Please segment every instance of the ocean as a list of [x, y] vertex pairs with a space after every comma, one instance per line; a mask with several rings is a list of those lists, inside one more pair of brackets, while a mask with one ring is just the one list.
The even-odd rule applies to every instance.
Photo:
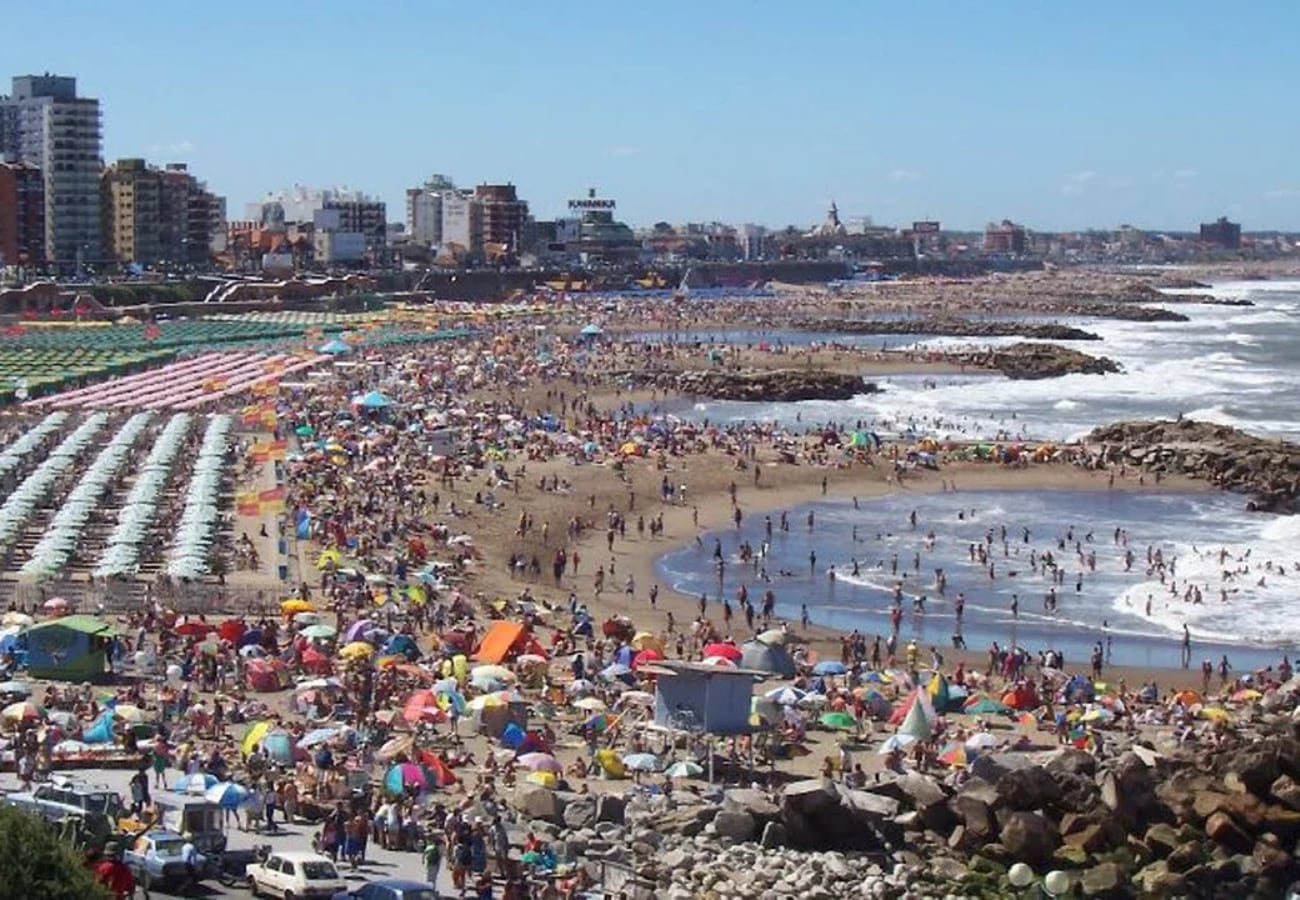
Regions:
[[[955, 627], [950, 601], [962, 590], [968, 599], [961, 633], [972, 650], [1009, 640], [1034, 650], [1054, 646], [1076, 661], [1086, 658], [1095, 642], [1109, 638], [1113, 661], [1136, 665], [1178, 665], [1183, 623], [1193, 636], [1194, 663], [1225, 654], [1239, 667], [1275, 664], [1300, 642], [1300, 518], [1246, 512], [1241, 496], [1214, 493], [1172, 494], [1076, 491], [1002, 491], [893, 497], [814, 504], [817, 526], [810, 536], [804, 526], [807, 508], [790, 512], [791, 533], [776, 536], [767, 565], [782, 616], [796, 619], [803, 602], [817, 623], [887, 635], [894, 553], [903, 571], [921, 551], [921, 577], [903, 579], [907, 595], [927, 594], [926, 612], [905, 614], [901, 636], [948, 647]], [[1123, 374], [1014, 382], [998, 375], [900, 376], [879, 379], [886, 392], [839, 402], [755, 403], [707, 402], [677, 413], [709, 421], [774, 420], [804, 427], [820, 422], [857, 423], [892, 437], [1074, 439], [1097, 426], [1120, 420], [1177, 416], [1214, 421], [1263, 435], [1300, 440], [1300, 281], [1220, 283], [1205, 292], [1219, 298], [1250, 298], [1255, 307], [1176, 305], [1191, 321], [1176, 324], [1061, 319], [1099, 333], [1104, 340], [1079, 345], [1086, 352], [1109, 356], [1123, 365]], [[1076, 592], [1074, 551], [1056, 614], [1042, 612], [1047, 581], [1029, 571], [1028, 550], [1052, 549], [1072, 524], [1077, 535], [1091, 531], [1098, 564]], [[719, 596], [711, 534], [658, 560], [663, 581], [688, 594]], [[1202, 604], [1169, 599], [1168, 587], [1147, 576], [1147, 545], [1178, 561], [1175, 579], [1181, 592], [1187, 580], [1202, 587]], [[969, 545], [1005, 524], [1010, 534], [1006, 558], [995, 539], [995, 580], [969, 561]], [[966, 340], [854, 336], [856, 343], [924, 348], [971, 344]], [[748, 577], [751, 596], [762, 596], [753, 572], [732, 561], [721, 588], [727, 597]], [[1135, 561], [1125, 573], [1112, 537], [1116, 526], [1127, 530]], [[746, 342], [805, 342], [808, 335], [764, 332]], [[740, 531], [756, 547], [762, 543], [762, 517]], [[948, 575], [947, 602], [933, 591], [935, 567]], [[736, 533], [720, 533], [725, 551], [734, 555]], [[913, 508], [922, 523], [915, 534], [905, 524]], [[809, 575], [808, 552], [817, 548], [816, 574]], [[1011, 593], [1019, 593], [1019, 616], [1010, 616]], [[922, 547], [930, 529], [935, 533], [933, 550]], [[1223, 582], [1223, 567], [1243, 572]], [[1024, 527], [1030, 528], [1031, 544], [1019, 540]], [[1010, 343], [1016, 339], [993, 339], [979, 345]], [[1148, 594], [1153, 598], [1151, 616], [1144, 614]], [[860, 575], [849, 572], [856, 556]], [[969, 517], [955, 518], [960, 505]]]

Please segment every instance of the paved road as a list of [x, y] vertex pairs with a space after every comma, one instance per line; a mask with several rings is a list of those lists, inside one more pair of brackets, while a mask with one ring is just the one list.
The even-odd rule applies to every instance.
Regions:
[[[419, 854], [412, 852], [399, 853], [387, 851], [371, 843], [367, 850], [368, 862], [356, 871], [340, 868], [351, 889], [371, 880], [390, 876], [423, 881], [424, 873]], [[255, 845], [268, 844], [275, 850], [290, 850], [309, 851], [315, 829], [310, 825], [284, 825], [274, 834], [251, 834], [232, 826], [228, 833], [228, 846], [235, 850], [251, 850]], [[128, 770], [85, 769], [61, 773], [81, 782], [108, 786], [124, 797], [129, 797], [129, 780], [132, 773]], [[247, 897], [252, 894], [245, 888], [225, 888], [214, 882], [205, 886], [207, 897]], [[18, 789], [17, 777], [11, 773], [0, 773], [0, 791], [13, 791]], [[437, 885], [439, 892], [448, 896], [456, 896], [444, 866]], [[168, 774], [169, 781], [180, 774], [171, 769]], [[160, 792], [159, 797], [167, 796], [170, 792]], [[155, 890], [153, 896], [166, 896]]]

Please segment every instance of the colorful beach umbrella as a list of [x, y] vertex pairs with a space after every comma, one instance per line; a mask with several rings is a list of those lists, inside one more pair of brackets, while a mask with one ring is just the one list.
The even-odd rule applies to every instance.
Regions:
[[563, 768], [559, 761], [551, 754], [539, 752], [525, 753], [517, 759], [517, 763], [524, 768], [535, 772], [540, 771], [556, 773], [562, 773]]
[[938, 761], [953, 768], [965, 767], [968, 763], [968, 756], [966, 748], [960, 743], [956, 742], [951, 742], [944, 747], [937, 757]]
[[658, 771], [661, 767], [660, 759], [655, 755], [650, 753], [632, 753], [623, 757], [622, 762], [626, 768], [635, 771], [651, 772]]
[[878, 753], [882, 755], [905, 750], [912, 745], [916, 743], [917, 739], [909, 734], [896, 733], [885, 740], [879, 748]]
[[395, 795], [404, 793], [408, 788], [417, 788], [422, 791], [427, 789], [430, 785], [430, 779], [423, 767], [412, 763], [401, 763], [391, 767], [384, 776], [384, 786], [389, 793]]
[[274, 725], [270, 720], [263, 720], [253, 724], [245, 734], [241, 741], [241, 751], [244, 756], [250, 755], [265, 735], [270, 732]]
[[819, 721], [826, 727], [838, 730], [852, 730], [856, 728], [857, 724], [853, 716], [846, 712], [838, 711], [826, 713], [820, 716]]
[[693, 778], [701, 776], [705, 770], [699, 765], [690, 761], [679, 761], [670, 765], [664, 772], [665, 776], [672, 778]]
[[975, 715], [1000, 715], [1012, 712], [1012, 707], [986, 696], [977, 698], [972, 702], [967, 703], [963, 710], [966, 714]]
[[219, 779], [215, 776], [208, 773], [199, 772], [180, 776], [171, 783], [170, 788], [174, 793], [202, 795], [210, 788], [219, 783]]
[[251, 795], [250, 791], [242, 785], [231, 782], [219, 782], [209, 787], [204, 793], [205, 799], [220, 806], [225, 809], [236, 809], [248, 801]]

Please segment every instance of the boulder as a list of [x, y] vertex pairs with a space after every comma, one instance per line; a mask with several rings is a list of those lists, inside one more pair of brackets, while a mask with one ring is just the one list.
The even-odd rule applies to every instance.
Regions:
[[844, 788], [827, 779], [809, 779], [788, 785], [782, 797], [781, 816], [790, 844], [796, 848], [815, 849], [878, 850], [900, 837], [899, 830], [890, 820], [899, 813], [899, 802], [887, 797]]
[[906, 800], [917, 813], [924, 827], [937, 831], [948, 831], [954, 823], [954, 818], [947, 804], [948, 795], [937, 781], [927, 776], [917, 773], [909, 773], [898, 778], [896, 782], [905, 796]]
[[1044, 766], [1049, 773], [1062, 772], [1090, 778], [1095, 777], [1097, 762], [1094, 755], [1078, 748], [1071, 747], [1056, 751]]
[[991, 838], [995, 832], [996, 824], [991, 807], [980, 798], [962, 793], [954, 797], [952, 801], [953, 810], [964, 826], [967, 834], [972, 841], [981, 842]]
[[1084, 897], [1109, 898], [1127, 897], [1128, 893], [1125, 884], [1124, 872], [1115, 862], [1103, 862], [1084, 871], [1080, 879], [1080, 888]]
[[1187, 889], [1186, 879], [1179, 873], [1170, 871], [1163, 859], [1147, 865], [1134, 876], [1133, 882], [1138, 889], [1140, 896], [1154, 898], [1171, 898], [1185, 896]]
[[751, 814], [742, 810], [732, 810], [724, 808], [718, 811], [713, 820], [713, 829], [718, 836], [737, 842], [744, 842], [752, 839], [757, 831], [755, 820]]
[[1290, 775], [1282, 774], [1270, 785], [1269, 792], [1273, 798], [1289, 809], [1300, 811], [1300, 785]]
[[1032, 867], [1040, 868], [1048, 863], [1059, 842], [1056, 832], [1049, 821], [1039, 813], [1017, 811], [1009, 814], [1002, 826], [999, 841], [1014, 860], [1024, 862]]
[[1048, 775], [1056, 785], [1059, 793], [1053, 804], [1063, 811], [1081, 813], [1094, 809], [1100, 801], [1100, 790], [1092, 777], [1079, 774], [1073, 774], [1067, 771], [1047, 769]]
[[654, 816], [649, 823], [655, 830], [665, 835], [676, 835], [684, 837], [693, 837], [703, 832], [706, 825], [712, 820], [717, 810], [715, 806], [701, 805], [691, 805], [677, 808]]
[[1210, 839], [1221, 845], [1243, 852], [1249, 851], [1254, 843], [1230, 815], [1222, 811], [1218, 811], [1209, 816], [1205, 823], [1205, 832]]
[[778, 820], [780, 816], [780, 807], [770, 799], [763, 791], [749, 788], [737, 788], [728, 790], [724, 794], [723, 805], [724, 809], [745, 812], [752, 816], [760, 829], [769, 822]]
[[1144, 842], [1154, 856], [1161, 858], [1168, 856], [1182, 842], [1177, 830], [1173, 826], [1166, 823], [1158, 823], [1149, 827], [1142, 838]]
[[1035, 764], [1023, 754], [1017, 753], [991, 753], [977, 756], [970, 766], [970, 771], [973, 776], [995, 785], [1003, 775], [1010, 771], [1029, 767]]
[[625, 823], [625, 813], [626, 803], [623, 797], [615, 794], [600, 794], [596, 801], [596, 821], [621, 825]]
[[514, 790], [511, 802], [514, 808], [526, 818], [539, 820], [555, 824], [562, 824], [564, 806], [558, 794], [549, 788], [525, 782], [519, 784]]
[[1049, 773], [1042, 767], [1033, 766], [1006, 772], [996, 783], [1000, 806], [1014, 810], [1032, 811], [1053, 805], [1060, 800], [1060, 788]]
[[858, 375], [813, 369], [779, 369], [728, 371], [711, 370], [682, 372], [677, 378], [677, 389], [684, 394], [727, 400], [767, 402], [783, 402], [807, 400], [846, 400], [858, 395], [879, 392], [880, 388], [873, 383], [866, 382]]
[[787, 837], [784, 825], [776, 821], [766, 823], [763, 829], [759, 842], [761, 847], [768, 850], [786, 847]]
[[1251, 793], [1258, 796], [1267, 796], [1272, 785], [1282, 773], [1276, 750], [1272, 747], [1265, 747], [1253, 750], [1249, 749], [1235, 751], [1231, 754], [1225, 771], [1231, 773]]
[[579, 795], [572, 798], [565, 804], [562, 816], [564, 825], [570, 829], [582, 829], [592, 827], [596, 822], [597, 803], [595, 797], [588, 795]]

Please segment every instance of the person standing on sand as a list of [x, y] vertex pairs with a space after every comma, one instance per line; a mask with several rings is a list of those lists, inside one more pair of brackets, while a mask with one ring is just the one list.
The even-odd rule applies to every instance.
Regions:
[[810, 623], [809, 615], [806, 603], [802, 603], [801, 606], [801, 623], [803, 628], [807, 629]]
[[815, 549], [810, 551], [809, 555], [810, 567], [810, 576], [815, 575], [815, 571], [817, 556]]
[[1185, 623], [1183, 627], [1182, 648], [1182, 668], [1186, 669], [1190, 667], [1191, 651], [1190, 633], [1187, 625]]

